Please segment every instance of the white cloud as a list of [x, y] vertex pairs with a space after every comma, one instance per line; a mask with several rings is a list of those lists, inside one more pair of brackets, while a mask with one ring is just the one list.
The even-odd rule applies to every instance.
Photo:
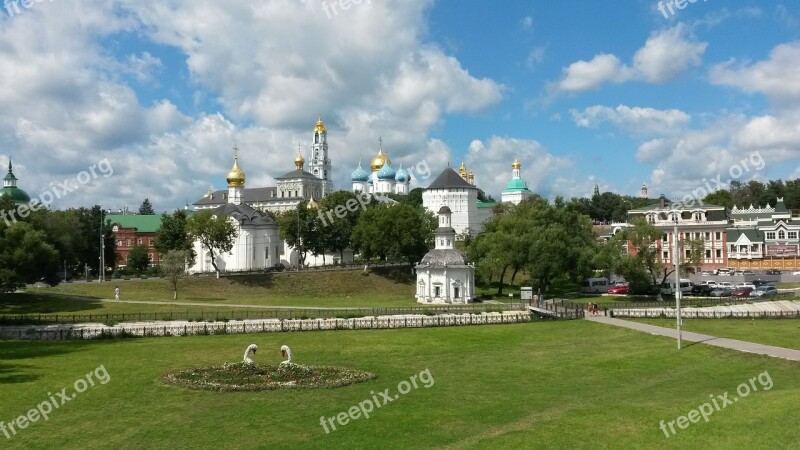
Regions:
[[[36, 12], [0, 22], [0, 101], [5, 107], [0, 116], [0, 148], [13, 150], [21, 185], [33, 194], [52, 182], [77, 173], [107, 156], [116, 171], [109, 185], [88, 186], [65, 199], [59, 207], [98, 204], [136, 207], [145, 196], [160, 210], [196, 200], [214, 183], [218, 189], [230, 165], [233, 141], [239, 141], [242, 164], [251, 187], [272, 184], [275, 178], [292, 169], [298, 141], [307, 155], [314, 122], [321, 113], [327, 124], [336, 185], [347, 189], [350, 175], [360, 157], [366, 163], [376, 154], [379, 135], [395, 164], [413, 165], [426, 160], [433, 171], [442, 169], [451, 155], [445, 143], [429, 138], [430, 129], [440, 125], [446, 114], [478, 114], [501, 101], [503, 86], [489, 79], [473, 76], [458, 60], [426, 42], [425, 15], [433, 0], [413, 2], [394, 1], [363, 3], [329, 19], [318, 1], [262, 2], [199, 0], [168, 0], [156, 3], [122, 0], [100, 3], [80, 0], [40, 4]], [[198, 105], [216, 99], [222, 110], [190, 116], [166, 98], [145, 105], [125, 80], [132, 78], [139, 83], [187, 83]], [[123, 55], [102, 45], [112, 45], [120, 34], [149, 45], [170, 47], [185, 56], [187, 81], [163, 72], [164, 63], [151, 52], [138, 49]]]
[[690, 116], [684, 112], [676, 109], [664, 110], [658, 110], [653, 108], [631, 107], [624, 105], [620, 105], [614, 108], [599, 105], [585, 108], [583, 111], [571, 110], [572, 118], [579, 127], [595, 128], [606, 122], [610, 123], [633, 134], [650, 135], [670, 135], [681, 131], [690, 121]]
[[511, 178], [512, 172], [511, 165], [515, 158], [519, 159], [522, 164], [522, 177], [528, 184], [529, 189], [545, 197], [550, 197], [557, 193], [553, 191], [551, 183], [555, 177], [573, 166], [573, 162], [568, 159], [551, 154], [536, 140], [518, 139], [507, 137], [492, 136], [488, 141], [475, 140], [471, 142], [465, 160], [467, 167], [475, 172], [477, 186], [499, 201], [501, 192]]
[[773, 104], [785, 107], [800, 107], [800, 55], [800, 43], [789, 43], [776, 46], [771, 52], [769, 59], [754, 63], [731, 61], [714, 66], [710, 72], [711, 82], [715, 84], [734, 87], [748, 93], [761, 93], [767, 96]]
[[563, 78], [556, 85], [561, 92], [580, 92], [599, 89], [605, 83], [620, 83], [636, 80], [641, 80], [653, 83], [665, 83], [671, 81], [691, 67], [699, 65], [702, 61], [702, 57], [708, 44], [698, 41], [691, 36], [688, 28], [681, 23], [673, 27], [653, 33], [643, 47], [634, 54], [632, 67], [623, 63], [618, 56], [611, 54], [599, 54], [589, 61], [578, 61], [565, 68]]

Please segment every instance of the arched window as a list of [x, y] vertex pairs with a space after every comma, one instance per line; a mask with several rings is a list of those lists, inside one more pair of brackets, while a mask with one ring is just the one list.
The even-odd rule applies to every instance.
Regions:
[[778, 233], [778, 239], [782, 240], [786, 239], [786, 234], [784, 230], [779, 230]]
[[319, 137], [320, 137], [319, 133], [315, 133], [315, 144], [318, 144], [319, 142]]

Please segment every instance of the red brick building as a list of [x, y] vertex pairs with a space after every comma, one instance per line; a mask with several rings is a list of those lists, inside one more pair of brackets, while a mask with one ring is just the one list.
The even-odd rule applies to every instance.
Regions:
[[160, 265], [160, 257], [154, 246], [156, 235], [160, 228], [162, 215], [106, 215], [107, 220], [111, 220], [112, 230], [116, 243], [116, 247], [117, 267], [123, 267], [127, 266], [127, 257], [130, 250], [137, 245], [141, 245], [145, 246], [150, 257], [151, 265]]

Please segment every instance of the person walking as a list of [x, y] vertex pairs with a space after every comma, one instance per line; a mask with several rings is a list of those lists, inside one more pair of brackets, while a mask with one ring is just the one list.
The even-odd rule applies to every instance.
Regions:
[[118, 303], [120, 300], [120, 288], [117, 286], [115, 289], [115, 299]]

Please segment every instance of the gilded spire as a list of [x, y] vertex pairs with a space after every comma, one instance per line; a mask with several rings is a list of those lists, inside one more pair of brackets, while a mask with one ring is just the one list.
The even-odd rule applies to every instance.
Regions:
[[512, 169], [519, 170], [521, 169], [521, 163], [516, 157], [514, 161], [512, 164]]
[[462, 178], [466, 180], [467, 180], [468, 174], [466, 166], [463, 160], [459, 169], [459, 173]]
[[382, 138], [379, 138], [379, 151], [377, 155], [372, 159], [370, 166], [372, 171], [375, 172], [379, 170], [387, 163], [391, 166], [391, 162], [389, 157], [382, 152]]

